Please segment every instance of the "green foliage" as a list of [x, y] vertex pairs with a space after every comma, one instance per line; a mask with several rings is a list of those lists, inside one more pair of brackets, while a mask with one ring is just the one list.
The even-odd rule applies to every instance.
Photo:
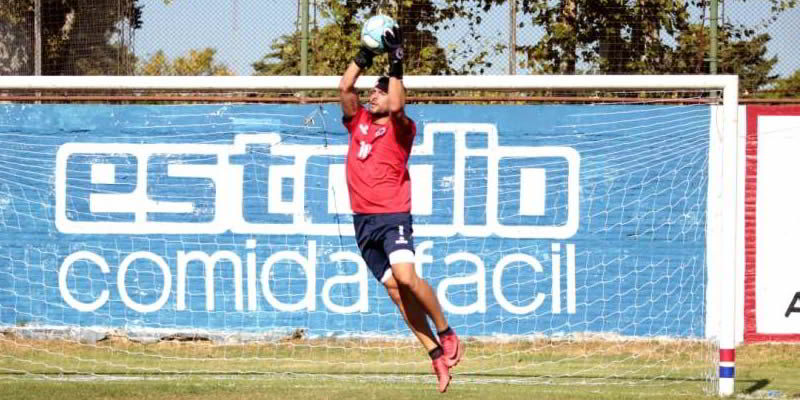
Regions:
[[[519, 66], [529, 68], [537, 73], [662, 73], [664, 62], [669, 54], [669, 46], [664, 38], [673, 37], [689, 25], [689, 5], [686, 1], [644, 0], [627, 1], [613, 0], [561, 0], [557, 2], [538, 0], [521, 0], [521, 10], [531, 20], [521, 21], [521, 25], [528, 23], [542, 27], [544, 34], [538, 41], [530, 43], [519, 43], [516, 49], [528, 59]], [[481, 0], [487, 9], [506, 0]]]
[[[309, 71], [310, 75], [338, 75], [342, 73], [358, 51], [360, 41], [358, 31], [346, 32], [344, 25], [330, 24], [318, 29], [313, 30], [310, 35]], [[427, 75], [451, 73], [443, 49], [427, 43], [435, 43], [436, 39], [430, 31], [421, 31], [409, 36], [420, 39], [412, 41], [406, 46], [406, 74]], [[257, 75], [300, 75], [300, 32], [294, 34], [282, 36], [271, 45], [272, 51], [252, 65]], [[376, 57], [374, 64], [365, 74], [381, 75], [386, 64], [386, 55]]]
[[[518, 39], [517, 51], [526, 56], [520, 66], [538, 73], [664, 74], [669, 73], [708, 73], [710, 37], [708, 29], [691, 22], [698, 12], [705, 16], [710, 0], [518, 0], [520, 9], [525, 16], [519, 25], [531, 24], [542, 27], [544, 35], [533, 42]], [[357, 50], [359, 26], [366, 16], [381, 12], [394, 16], [404, 29], [407, 44], [408, 74], [483, 73], [493, 58], [507, 51], [507, 45], [500, 39], [493, 43], [480, 43], [480, 25], [486, 21], [482, 17], [494, 7], [506, 4], [509, 0], [449, 0], [442, 2], [427, 0], [404, 0], [393, 2], [376, 2], [369, 0], [324, 0], [320, 12], [328, 25], [312, 30], [310, 37], [310, 73], [318, 75], [336, 75], [342, 72]], [[719, 31], [719, 72], [740, 74], [743, 89], [756, 90], [772, 83], [777, 76], [769, 74], [778, 59], [765, 57], [769, 35], [757, 33], [754, 27], [723, 25]], [[300, 34], [294, 33], [280, 38], [270, 45], [272, 51], [253, 65], [258, 74], [299, 74]], [[443, 48], [438, 45], [436, 35], [439, 31], [453, 28], [457, 22], [468, 28], [468, 40]], [[772, 13], [765, 24], [775, 20], [780, 13], [796, 6], [796, 0], [769, 0], [772, 4]], [[382, 4], [394, 4], [390, 9], [379, 9]], [[366, 73], [380, 74], [378, 66]]]
[[167, 57], [163, 50], [159, 50], [148, 59], [138, 65], [137, 70], [138, 75], [158, 76], [163, 75], [194, 76], [229, 76], [233, 74], [227, 66], [213, 61], [217, 50], [210, 48], [206, 48], [202, 50], [191, 49], [187, 55], [178, 57], [171, 61]]
[[[458, 71], [448, 61], [448, 51], [440, 46], [436, 35], [438, 31], [452, 27], [455, 18], [467, 18], [474, 29], [476, 19], [480, 21], [474, 2], [459, 0], [449, 0], [443, 3], [431, 0], [405, 0], [394, 2], [377, 2], [370, 0], [322, 0], [319, 10], [323, 20], [328, 23], [322, 27], [311, 30], [310, 37], [309, 72], [314, 75], [337, 75], [343, 72], [358, 50], [361, 25], [367, 16], [382, 13], [393, 16], [403, 30], [406, 54], [406, 73], [431, 75], [465, 73], [486, 65], [486, 52], [465, 53], [463, 49], [449, 49], [451, 57], [457, 56], [467, 60]], [[253, 65], [257, 74], [268, 75], [299, 74], [300, 50], [300, 32], [282, 36], [271, 44], [271, 51]], [[377, 57], [374, 65], [366, 74], [380, 74], [386, 63], [384, 57]], [[393, 4], [392, 7], [381, 8], [381, 4]], [[477, 36], [473, 28], [472, 35]]]
[[[711, 0], [561, 0], [557, 1], [521, 0], [521, 9], [530, 19], [530, 23], [543, 27], [544, 35], [536, 42], [518, 44], [518, 50], [528, 58], [521, 66], [530, 68], [536, 73], [666, 74], [671, 73], [709, 73], [710, 34], [707, 27], [691, 23], [692, 13], [705, 15]], [[766, 45], [770, 39], [768, 34], [757, 34], [755, 27], [726, 24], [720, 27], [718, 37], [719, 73], [739, 74], [743, 90], [756, 90], [772, 83], [776, 77], [769, 72], [777, 62], [777, 57], [766, 59]], [[772, 3], [771, 14], [762, 24], [761, 28], [776, 20], [779, 14], [796, 6], [797, 0], [768, 0]], [[485, 10], [506, 2], [506, 0], [479, 0]]]
[[[731, 26], [723, 26], [718, 32], [718, 57], [719, 73], [740, 75], [740, 86], [743, 91], [753, 91], [771, 84], [778, 76], [769, 73], [777, 62], [777, 57], [766, 58], [766, 45], [770, 38], [766, 33], [747, 37]], [[706, 73], [709, 69], [708, 39], [709, 35], [709, 28], [698, 25], [692, 25], [679, 34], [677, 48], [671, 53], [667, 68], [668, 72], [681, 74], [686, 73], [699, 74]]]
[[[524, 57], [519, 66], [535, 73], [566, 74], [579, 73], [628, 74], [708, 73], [710, 37], [708, 28], [693, 22], [700, 14], [708, 26], [708, 0], [517, 0], [520, 12], [525, 16], [518, 21], [520, 27], [532, 24], [542, 28], [543, 35], [534, 39], [518, 36], [517, 52]], [[318, 11], [323, 24], [310, 30], [309, 73], [316, 75], [340, 75], [358, 50], [360, 27], [367, 16], [382, 13], [393, 16], [402, 27], [406, 41], [406, 73], [427, 75], [484, 73], [492, 64], [492, 60], [508, 52], [507, 39], [481, 37], [487, 14], [493, 7], [506, 6], [509, 0], [320, 0]], [[214, 63], [214, 49], [193, 50], [185, 56], [169, 61], [162, 51], [138, 63], [127, 44], [120, 40], [126, 29], [135, 30], [142, 26], [141, 0], [42, 0], [43, 22], [43, 73], [51, 75], [114, 74], [183, 75], [223, 75], [232, 73], [226, 66]], [[771, 37], [761, 32], [784, 12], [797, 6], [797, 0], [725, 0], [729, 3], [765, 1], [771, 5], [770, 14], [754, 26], [724, 24], [719, 28], [718, 72], [740, 75], [742, 91], [750, 92], [789, 84], [791, 77], [780, 81], [771, 71], [778, 58], [766, 58], [766, 46]], [[34, 59], [28, 48], [18, 50], [19, 44], [32, 39], [33, 0], [0, 0], [0, 45], [17, 51], [0, 62], [1, 73], [26, 73]], [[257, 75], [296, 75], [300, 73], [300, 32], [280, 36], [270, 44], [267, 54], [253, 64]], [[443, 31], [467, 28], [462, 40], [444, 47], [437, 39]], [[386, 63], [382, 55], [366, 74], [381, 74]], [[168, 5], [174, 0], [162, 0]]]
[[776, 80], [774, 86], [771, 91], [767, 92], [763, 97], [769, 98], [792, 97], [796, 97], [800, 96], [800, 68], [793, 73], [793, 74], [786, 78]]
[[[347, 34], [344, 25], [330, 24], [319, 29], [315, 29], [310, 33], [309, 50], [309, 73], [313, 75], [340, 75], [357, 50], [358, 36], [354, 30]], [[300, 32], [295, 32], [294, 34], [282, 36], [271, 45], [272, 51], [252, 65], [257, 75], [300, 75]], [[376, 63], [368, 73], [378, 73], [378, 63]]]
[[783, 91], [792, 91], [796, 93], [800, 93], [800, 69], [797, 69], [792, 75], [787, 78], [783, 79], [777, 81], [775, 89]]
[[740, 79], [740, 88], [744, 91], [752, 92], [769, 86], [779, 75], [769, 73], [778, 61], [777, 55], [771, 58], [765, 58], [767, 50], [766, 43], [770, 40], [770, 36], [764, 32], [749, 39], [733, 41], [726, 35], [721, 43], [718, 53], [720, 58], [720, 73], [738, 75]]
[[33, 13], [33, 1], [4, 0], [0, 0], [0, 20], [14, 25], [19, 24], [24, 21], [24, 17], [26, 13]]
[[[132, 64], [133, 56], [129, 49], [115, 40], [122, 33], [120, 23], [124, 21], [134, 29], [141, 25], [141, 6], [137, 4], [137, 0], [41, 0], [43, 46], [42, 61], [42, 74], [47, 75], [86, 75], [126, 73], [124, 66]], [[15, 26], [29, 41], [33, 39], [34, 0], [0, 0], [0, 18]], [[32, 54], [26, 54], [29, 65], [34, 58]], [[32, 65], [20, 66], [31, 70]]]
[[[131, 74], [136, 59], [122, 38], [130, 30], [139, 29], [142, 24], [142, 6], [138, 0], [41, 0], [42, 52], [42, 75], [118, 75]], [[31, 48], [19, 48], [18, 43], [33, 42], [34, 12], [34, 0], [0, 0], [0, 23], [17, 33], [13, 44], [10, 37], [0, 37], [0, 46], [10, 47], [27, 62], [17, 65], [18, 70], [9, 73], [32, 73], [34, 56]], [[20, 42], [20, 35], [24, 37]]]

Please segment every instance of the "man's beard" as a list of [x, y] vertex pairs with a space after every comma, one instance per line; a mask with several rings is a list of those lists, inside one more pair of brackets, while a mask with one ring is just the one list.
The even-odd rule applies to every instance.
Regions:
[[385, 117], [389, 115], [389, 113], [388, 111], [382, 112], [375, 112], [372, 110], [370, 110], [371, 115], [372, 113], [373, 119], [375, 119]]

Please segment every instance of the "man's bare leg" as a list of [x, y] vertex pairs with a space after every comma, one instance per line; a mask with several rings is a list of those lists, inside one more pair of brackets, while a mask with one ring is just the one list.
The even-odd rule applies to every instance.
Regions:
[[452, 378], [449, 369], [448, 359], [446, 359], [444, 350], [434, 335], [428, 322], [426, 311], [409, 288], [398, 284], [394, 277], [390, 277], [384, 284], [391, 299], [397, 306], [409, 327], [428, 352], [432, 360], [433, 369], [438, 381], [438, 389], [440, 393], [444, 393], [447, 389]]
[[413, 295], [440, 332], [446, 330], [449, 326], [444, 316], [440, 305], [430, 285], [423, 279], [417, 276], [413, 263], [398, 263], [392, 265], [392, 274], [397, 283], [400, 288], [407, 288]]
[[455, 333], [449, 326], [444, 316], [438, 300], [429, 284], [417, 275], [412, 263], [398, 263], [392, 265], [392, 274], [398, 285], [402, 295], [403, 289], [407, 289], [416, 299], [425, 310], [428, 316], [433, 320], [437, 330], [439, 344], [443, 350], [447, 366], [450, 368], [455, 367], [460, 361], [465, 351], [465, 346], [459, 339]]
[[389, 295], [400, 311], [409, 327], [418, 339], [429, 352], [435, 349], [439, 344], [427, 321], [426, 312], [412, 294], [407, 289], [399, 287], [394, 277], [390, 277], [384, 284]]

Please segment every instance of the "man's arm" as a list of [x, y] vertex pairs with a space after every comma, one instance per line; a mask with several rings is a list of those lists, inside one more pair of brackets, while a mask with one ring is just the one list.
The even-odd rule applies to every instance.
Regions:
[[358, 54], [348, 67], [341, 79], [339, 84], [340, 96], [340, 101], [344, 118], [351, 118], [357, 113], [359, 106], [359, 102], [358, 95], [355, 90], [355, 83], [362, 71], [372, 65], [372, 60], [374, 55], [368, 48], [361, 47]]
[[383, 40], [389, 54], [389, 87], [388, 91], [390, 116], [394, 122], [402, 127], [405, 132], [410, 132], [410, 126], [413, 122], [405, 115], [404, 108], [406, 99], [404, 86], [402, 81], [403, 75], [403, 65], [404, 53], [402, 33], [399, 27], [395, 27], [392, 31], [384, 35]]
[[389, 100], [389, 110], [390, 116], [395, 123], [401, 126], [404, 132], [410, 132], [410, 126], [413, 122], [404, 114], [405, 98], [405, 90], [402, 79], [399, 79], [395, 77], [390, 77], [389, 82], [388, 96]]
[[352, 118], [357, 113], [359, 106], [359, 99], [354, 87], [356, 81], [361, 73], [361, 69], [357, 66], [355, 62], [351, 62], [341, 79], [339, 87], [340, 93], [340, 102], [344, 118]]

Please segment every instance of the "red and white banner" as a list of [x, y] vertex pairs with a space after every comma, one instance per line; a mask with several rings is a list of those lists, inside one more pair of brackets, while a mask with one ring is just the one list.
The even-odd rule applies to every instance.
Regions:
[[747, 106], [745, 198], [745, 239], [744, 338], [745, 342], [764, 341], [800, 341], [800, 258], [795, 250], [800, 249], [800, 106]]

